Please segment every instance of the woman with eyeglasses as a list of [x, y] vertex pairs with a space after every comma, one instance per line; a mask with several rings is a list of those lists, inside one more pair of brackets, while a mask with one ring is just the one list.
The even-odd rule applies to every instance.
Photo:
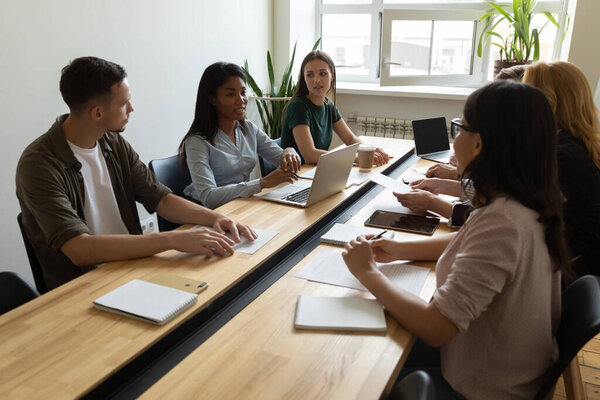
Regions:
[[567, 62], [538, 62], [527, 67], [523, 81], [540, 89], [546, 96], [554, 112], [558, 128], [558, 145], [557, 149], [559, 180], [559, 184], [565, 199], [564, 211], [565, 233], [573, 263], [573, 268], [578, 276], [589, 274], [600, 274], [600, 126], [598, 110], [594, 104], [592, 92], [585, 76], [575, 65]]
[[[502, 399], [532, 399], [540, 387], [545, 372], [556, 361], [558, 353], [554, 337], [560, 319], [561, 301], [560, 272], [568, 267], [561, 218], [562, 198], [557, 183], [555, 124], [552, 111], [543, 93], [528, 85], [507, 81], [492, 83], [474, 92], [466, 101], [462, 126], [453, 144], [459, 172], [474, 187], [473, 210], [465, 225], [456, 233], [422, 240], [401, 242], [385, 239], [370, 240], [360, 237], [346, 245], [343, 257], [350, 271], [385, 307], [400, 324], [430, 346], [440, 348], [438, 353], [426, 346], [415, 346], [405, 365], [405, 371], [415, 368], [427, 370], [436, 380], [437, 398]], [[376, 262], [390, 262], [396, 260], [438, 260], [435, 268], [437, 288], [430, 303], [395, 286], [377, 269]]]

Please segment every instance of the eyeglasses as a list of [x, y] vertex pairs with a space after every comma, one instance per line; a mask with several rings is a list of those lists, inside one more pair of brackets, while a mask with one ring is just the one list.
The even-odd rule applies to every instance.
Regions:
[[454, 139], [458, 134], [460, 130], [461, 129], [470, 132], [477, 132], [472, 128], [466, 125], [461, 122], [461, 118], [453, 118], [451, 122], [451, 126], [450, 133], [452, 138]]

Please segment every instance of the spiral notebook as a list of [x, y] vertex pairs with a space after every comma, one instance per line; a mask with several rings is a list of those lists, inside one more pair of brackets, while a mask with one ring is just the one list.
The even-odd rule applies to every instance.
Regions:
[[[343, 246], [347, 243], [359, 236], [372, 234], [373, 235], [377, 235], [384, 231], [383, 229], [348, 225], [344, 224], [336, 223], [320, 238], [321, 242], [330, 244]], [[384, 238], [391, 239], [394, 235], [394, 231], [388, 231], [381, 236]]]
[[196, 294], [141, 280], [133, 280], [94, 300], [94, 307], [107, 311], [131, 317], [155, 324], [162, 325], [166, 323], [198, 301]]

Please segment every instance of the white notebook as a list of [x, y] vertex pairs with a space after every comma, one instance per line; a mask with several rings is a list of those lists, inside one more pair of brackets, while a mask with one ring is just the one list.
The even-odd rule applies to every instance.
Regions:
[[[374, 228], [370, 227], [346, 225], [344, 224], [336, 223], [331, 228], [331, 229], [320, 238], [321, 242], [342, 246], [361, 235], [366, 235], [370, 234], [377, 235], [384, 231], [383, 229]], [[393, 238], [394, 232], [390, 230], [381, 237], [389, 239]]]
[[93, 303], [96, 308], [127, 316], [160, 325], [164, 324], [197, 302], [197, 295], [195, 294], [153, 283], [140, 280], [133, 280], [102, 296], [96, 299]]
[[354, 297], [326, 297], [298, 295], [295, 320], [295, 327], [299, 329], [333, 330], [386, 332], [387, 328], [383, 307], [377, 300]]

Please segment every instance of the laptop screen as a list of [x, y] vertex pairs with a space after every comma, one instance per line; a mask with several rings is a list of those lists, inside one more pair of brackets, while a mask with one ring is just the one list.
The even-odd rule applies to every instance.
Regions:
[[415, 120], [412, 121], [416, 151], [417, 155], [427, 154], [442, 151], [448, 150], [450, 149], [447, 129], [445, 117], [438, 117], [429, 119]]

